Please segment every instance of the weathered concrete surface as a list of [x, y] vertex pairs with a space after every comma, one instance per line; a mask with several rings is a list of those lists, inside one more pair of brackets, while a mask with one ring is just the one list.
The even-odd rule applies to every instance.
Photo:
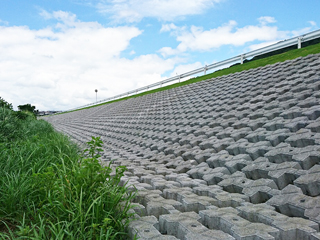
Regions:
[[142, 239], [222, 239], [282, 239], [286, 240], [299, 239], [320, 239], [319, 227], [320, 221], [320, 54], [297, 59], [229, 75], [169, 90], [93, 108], [45, 118], [59, 131], [63, 132], [80, 143], [85, 143], [93, 136], [101, 136], [105, 144], [103, 159], [106, 163], [112, 159], [116, 165], [126, 165], [128, 169], [120, 184], [127, 182], [131, 188], [138, 189], [134, 210], [137, 219], [130, 224], [129, 230], [131, 239], [136, 235]]

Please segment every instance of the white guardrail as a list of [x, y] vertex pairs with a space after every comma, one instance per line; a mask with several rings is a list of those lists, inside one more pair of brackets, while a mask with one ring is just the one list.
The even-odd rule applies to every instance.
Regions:
[[242, 64], [245, 59], [260, 55], [295, 45], [297, 45], [297, 48], [300, 49], [302, 42], [309, 41], [320, 37], [320, 29], [315, 31], [289, 39], [284, 40], [268, 46], [255, 50], [239, 55], [229, 59], [208, 65], [205, 65], [204, 67], [193, 70], [161, 81], [153, 84], [120, 94], [113, 97], [108, 98], [92, 103], [82, 106], [71, 109], [66, 111], [71, 111], [83, 108], [92, 106], [110, 101], [137, 94], [137, 93], [142, 92], [161, 87], [165, 84], [171, 82], [178, 80], [180, 82], [181, 79], [187, 77], [203, 72], [205, 76], [207, 70], [215, 69], [228, 64], [240, 62]]

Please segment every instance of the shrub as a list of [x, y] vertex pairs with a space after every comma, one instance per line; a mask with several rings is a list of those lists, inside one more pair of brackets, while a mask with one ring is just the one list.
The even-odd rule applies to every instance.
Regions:
[[2, 98], [0, 96], [0, 108], [3, 107], [4, 108], [11, 109], [12, 111], [13, 107], [12, 104], [9, 103]]
[[19, 130], [21, 126], [21, 124], [19, 120], [11, 109], [4, 107], [0, 107], [0, 143], [4, 143], [9, 142], [20, 137], [21, 137], [21, 133]]

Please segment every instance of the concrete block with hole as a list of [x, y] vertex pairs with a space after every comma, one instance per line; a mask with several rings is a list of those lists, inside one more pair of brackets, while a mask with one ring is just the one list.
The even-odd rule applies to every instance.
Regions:
[[160, 232], [167, 235], [172, 235], [180, 239], [196, 240], [197, 239], [209, 239], [208, 236], [209, 236], [214, 240], [223, 240], [221, 239], [230, 240], [235, 238], [226, 233], [222, 231], [218, 230], [211, 230], [202, 225], [199, 221], [201, 219], [197, 213], [191, 212], [185, 212], [187, 213], [173, 214], [161, 215], [159, 219], [160, 228]]
[[177, 239], [176, 237], [172, 236], [166, 236], [162, 235], [159, 231], [159, 224], [158, 219], [153, 216], [146, 216], [137, 219], [131, 222], [130, 223], [128, 229], [130, 239], [134, 239], [136, 236], [138, 239], [145, 240], [152, 240], [156, 239], [161, 240], [173, 240]]
[[217, 167], [213, 169], [212, 169], [202, 176], [202, 179], [209, 185], [214, 185], [218, 183], [226, 178], [228, 178], [228, 175], [230, 175], [230, 173], [228, 169], [224, 167]]
[[289, 217], [283, 214], [276, 212], [274, 208], [265, 204], [255, 204], [247, 203], [242, 206], [237, 207], [240, 216], [251, 222], [262, 223], [273, 227], [279, 229], [280, 233], [280, 239], [285, 240], [294, 240], [309, 239], [312, 233], [317, 233], [319, 230], [319, 225], [312, 221], [297, 217]]
[[165, 189], [163, 192], [164, 197], [167, 199], [173, 199], [182, 203], [183, 207], [183, 212], [187, 212], [191, 211], [198, 212], [205, 209], [210, 206], [215, 205], [217, 205], [216, 200], [217, 199], [207, 196], [200, 196], [194, 193], [191, 188], [187, 187], [183, 188], [177, 188]]
[[229, 192], [234, 193], [243, 193], [243, 190], [247, 188], [257, 187], [259, 186], [268, 187], [272, 189], [278, 189], [278, 188], [274, 181], [270, 179], [262, 179], [254, 180], [248, 179], [244, 176], [242, 174], [238, 174], [238, 172], [234, 173], [236, 174], [229, 175], [231, 176], [218, 183], [219, 186], [223, 187], [223, 189]]
[[267, 178], [272, 179], [277, 185], [279, 189], [283, 189], [285, 187], [289, 184], [292, 184], [295, 179], [302, 175], [306, 173], [306, 171], [301, 169], [301, 167], [298, 163], [294, 162], [285, 162], [278, 164], [272, 163], [267, 160], [260, 162], [254, 162], [248, 165], [244, 168], [242, 170], [246, 175], [249, 179], [258, 180], [256, 179]]
[[293, 185], [289, 185], [282, 190], [281, 190], [280, 194], [276, 195], [269, 199], [266, 203], [274, 207], [279, 212], [288, 216], [293, 217], [300, 217], [304, 218], [320, 223], [320, 196], [314, 197], [308, 196], [303, 194], [302, 190], [298, 187]]
[[279, 239], [280, 235], [280, 231], [275, 228], [262, 223], [253, 223], [239, 216], [237, 210], [233, 208], [227, 207], [229, 208], [222, 208], [212, 209], [200, 211], [199, 216], [200, 214], [202, 224], [206, 226], [210, 229], [218, 229], [231, 235], [236, 239], [250, 240], [253, 239]]
[[306, 172], [306, 173], [295, 180], [293, 181], [294, 185], [298, 186], [302, 191], [305, 194], [311, 196], [316, 196], [320, 195], [320, 165], [315, 165], [307, 171]]
[[212, 185], [210, 186], [206, 186], [194, 187], [192, 191], [195, 193], [200, 196], [207, 196], [215, 199], [216, 201], [213, 205], [220, 207], [236, 207], [241, 205], [245, 202], [249, 202], [249, 197], [243, 194], [234, 193], [230, 193], [226, 191], [223, 190], [222, 187], [216, 185]]

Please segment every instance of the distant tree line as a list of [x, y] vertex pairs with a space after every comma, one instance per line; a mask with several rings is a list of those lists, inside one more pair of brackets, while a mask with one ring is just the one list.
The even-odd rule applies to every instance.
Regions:
[[38, 115], [39, 111], [40, 110], [36, 110], [36, 107], [29, 104], [19, 105], [18, 108], [19, 111], [13, 111], [13, 105], [10, 103], [9, 103], [1, 97], [0, 98], [0, 108], [8, 109], [12, 111], [15, 116], [20, 119], [25, 119], [29, 116], [37, 117], [35, 116]]

